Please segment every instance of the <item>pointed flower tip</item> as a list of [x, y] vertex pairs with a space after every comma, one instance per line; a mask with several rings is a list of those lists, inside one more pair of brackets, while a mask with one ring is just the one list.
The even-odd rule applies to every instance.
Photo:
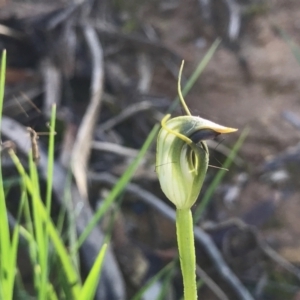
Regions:
[[224, 128], [218, 128], [216, 131], [223, 134], [224, 133], [230, 133], [238, 131], [238, 129], [236, 128], [222, 127]]
[[200, 117], [196, 117], [199, 123], [199, 125], [198, 129], [208, 129], [213, 131], [219, 134], [227, 133], [231, 133], [236, 131], [239, 129], [224, 126], [206, 119], [204, 119]]

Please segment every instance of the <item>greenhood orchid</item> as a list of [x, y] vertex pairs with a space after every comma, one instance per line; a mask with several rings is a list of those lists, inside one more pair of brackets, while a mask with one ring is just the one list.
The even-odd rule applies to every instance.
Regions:
[[179, 97], [185, 110], [188, 115], [170, 119], [170, 115], [166, 115], [161, 122], [162, 127], [158, 135], [157, 142], [156, 168], [161, 187], [168, 199], [173, 202], [177, 209], [189, 208], [194, 204], [198, 197], [207, 171], [209, 157], [208, 150], [205, 140], [212, 139], [220, 134], [233, 132], [238, 129], [225, 127], [205, 119], [191, 115], [190, 111], [186, 105], [181, 92], [180, 83], [181, 75], [183, 64], [182, 64], [179, 75], [178, 86]]
[[227, 133], [236, 131], [236, 129], [225, 127], [199, 117], [191, 116], [183, 116], [170, 119], [170, 115], [167, 115], [162, 121], [162, 128], [159, 133], [157, 143], [157, 172], [161, 187], [168, 199], [175, 204], [176, 208], [190, 208], [196, 201], [202, 186], [208, 165], [209, 158], [207, 145], [204, 140], [212, 139], [222, 133]]
[[192, 116], [184, 100], [181, 92], [180, 83], [181, 75], [183, 67], [183, 62], [179, 71], [178, 88], [179, 97], [187, 115], [173, 118], [169, 115], [166, 115], [161, 122], [162, 127], [158, 135], [157, 142], [157, 148], [156, 165], [159, 182], [163, 191], [167, 197], [176, 207], [176, 229], [181, 268], [183, 277], [184, 295], [185, 300], [197, 300], [197, 290], [195, 272], [196, 268], [195, 249], [191, 208], [199, 196], [206, 173], [209, 159], [208, 149], [205, 140], [214, 138], [220, 134], [233, 132], [237, 129], [222, 126], [205, 119], [198, 117]]

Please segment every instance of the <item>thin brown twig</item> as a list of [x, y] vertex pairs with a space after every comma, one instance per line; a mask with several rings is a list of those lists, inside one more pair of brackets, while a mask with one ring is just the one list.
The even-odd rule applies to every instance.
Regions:
[[103, 51], [95, 29], [87, 23], [83, 28], [83, 32], [88, 46], [90, 50], [93, 69], [92, 73], [91, 88], [91, 100], [87, 108], [77, 135], [72, 155], [72, 168], [75, 179], [80, 193], [83, 198], [87, 199], [88, 195], [87, 186], [87, 177], [86, 173], [88, 160], [90, 153], [93, 132], [96, 121], [99, 114], [103, 89], [103, 79], [104, 75], [103, 72], [104, 68], [103, 63]]
[[196, 273], [218, 298], [222, 300], [229, 300], [229, 299], [223, 291], [212, 279], [199, 265], [196, 265]]
[[100, 130], [105, 131], [110, 129], [130, 117], [142, 111], [150, 109], [153, 105], [148, 101], [143, 101], [139, 103], [135, 103], [129, 106], [125, 109], [118, 115], [112, 118], [101, 124], [98, 128]]
[[14, 99], [18, 106], [21, 112], [28, 118], [29, 116], [26, 111], [20, 103], [18, 99], [16, 99], [18, 98], [14, 96]]
[[127, 147], [114, 143], [98, 141], [93, 141], [92, 144], [92, 148], [96, 150], [113, 153], [117, 154], [121, 156], [126, 156], [131, 158], [135, 158], [138, 155], [139, 151], [135, 149]]
[[[21, 96], [34, 108], [40, 115], [42, 113], [40, 109], [36, 106], [30, 98], [29, 96], [22, 92], [20, 92]], [[18, 101], [17, 98], [16, 101]], [[20, 102], [19, 105], [21, 105]]]

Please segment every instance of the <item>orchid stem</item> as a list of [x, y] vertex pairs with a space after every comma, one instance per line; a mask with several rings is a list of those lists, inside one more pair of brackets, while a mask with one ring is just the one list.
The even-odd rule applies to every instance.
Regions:
[[183, 209], [176, 209], [176, 226], [178, 246], [182, 273], [183, 278], [184, 292], [184, 300], [196, 300], [197, 298], [196, 276], [195, 275], [196, 269], [195, 246], [193, 228], [193, 221], [191, 211], [188, 207]]

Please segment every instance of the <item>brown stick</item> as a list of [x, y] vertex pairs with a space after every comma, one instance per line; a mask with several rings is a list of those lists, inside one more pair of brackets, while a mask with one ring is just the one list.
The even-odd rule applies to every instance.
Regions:
[[83, 31], [86, 41], [91, 53], [91, 57], [93, 68], [91, 87], [91, 100], [87, 108], [78, 132], [75, 143], [72, 155], [72, 168], [78, 189], [82, 197], [87, 200], [88, 195], [87, 186], [87, 177], [86, 173], [88, 160], [92, 141], [92, 136], [95, 124], [98, 116], [101, 103], [101, 99], [103, 88], [103, 54], [101, 45], [95, 30], [95, 29], [88, 24], [84, 26]]
[[37, 132], [33, 129], [31, 127], [27, 127], [27, 131], [28, 131], [30, 135], [31, 145], [32, 155], [33, 161], [34, 161], [37, 166], [38, 164], [40, 159], [40, 155], [39, 148], [37, 140], [39, 138]]

